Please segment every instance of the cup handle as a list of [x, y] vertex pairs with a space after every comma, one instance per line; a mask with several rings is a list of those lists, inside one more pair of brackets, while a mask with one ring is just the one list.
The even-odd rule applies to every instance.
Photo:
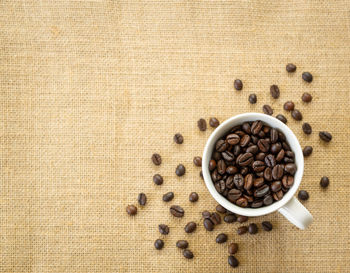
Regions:
[[294, 197], [289, 201], [289, 202], [279, 209], [279, 212], [293, 224], [298, 227], [298, 228], [303, 230], [307, 228], [312, 222], [313, 218], [310, 212]]

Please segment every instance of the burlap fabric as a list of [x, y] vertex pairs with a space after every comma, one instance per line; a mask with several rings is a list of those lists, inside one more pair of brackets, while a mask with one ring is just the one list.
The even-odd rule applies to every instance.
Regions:
[[[349, 196], [350, 192], [349, 117], [349, 19], [350, 1], [97, 1], [29, 1], [4, 1], [0, 3], [1, 172], [0, 195], [0, 272], [233, 272], [227, 263], [227, 245], [215, 244], [215, 237], [220, 232], [226, 232], [241, 247], [237, 256], [241, 264], [234, 272], [350, 272]], [[307, 231], [299, 231], [277, 213], [249, 221], [271, 220], [274, 231], [239, 237], [236, 233], [237, 224], [221, 224], [210, 234], [201, 226], [191, 235], [184, 234], [183, 226], [190, 220], [200, 221], [201, 210], [213, 210], [216, 204], [208, 193], [192, 161], [193, 156], [201, 155], [205, 143], [212, 130], [198, 132], [196, 120], [214, 116], [222, 121], [236, 114], [253, 111], [260, 112], [264, 103], [272, 104], [274, 114], [283, 113], [288, 117], [288, 124], [299, 138], [301, 145], [312, 145], [315, 153], [305, 161], [305, 173], [301, 188], [310, 191], [310, 200], [304, 203], [314, 216], [314, 223]], [[301, 122], [295, 122], [281, 107], [286, 100], [293, 100], [313, 129], [312, 136], [302, 134]], [[124, 213], [126, 205], [135, 204], [139, 192], [147, 193], [148, 203], [133, 219]], [[187, 261], [175, 246], [178, 239], [187, 239], [196, 257]], [[169, 215], [170, 204], [180, 204], [186, 212], [184, 219], [175, 219]], [[329, 130], [335, 138], [327, 146], [319, 142], [319, 130]], [[279, 84], [282, 96], [274, 101], [269, 94], [270, 84]], [[163, 164], [157, 168], [151, 164], [150, 157], [156, 151], [163, 156]], [[187, 169], [186, 175], [180, 179], [174, 175], [177, 163], [183, 163]], [[319, 181], [322, 175], [330, 176], [331, 184], [327, 190], [320, 190]], [[301, 80], [301, 71], [311, 71], [315, 80], [309, 85]], [[157, 225], [164, 222], [171, 227], [169, 236], [160, 236]], [[176, 198], [169, 204], [162, 203], [162, 194], [173, 190]], [[172, 138], [175, 132], [181, 132], [186, 140], [182, 146], [174, 144]], [[284, 67], [289, 61], [297, 64], [297, 73], [287, 75]], [[301, 102], [301, 93], [309, 91], [315, 99], [308, 105]], [[161, 251], [154, 250], [153, 241], [159, 237], [164, 238], [165, 248]], [[241, 93], [233, 90], [234, 78], [241, 78], [245, 85]], [[152, 176], [156, 173], [164, 176], [163, 186], [154, 186]], [[200, 200], [193, 204], [187, 200], [191, 191], [199, 192]], [[249, 93], [257, 93], [258, 102], [255, 106], [248, 103]]]

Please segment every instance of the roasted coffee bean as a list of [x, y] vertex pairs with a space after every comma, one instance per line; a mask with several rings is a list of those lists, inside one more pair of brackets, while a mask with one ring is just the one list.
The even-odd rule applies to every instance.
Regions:
[[[277, 164], [274, 168], [273, 166], [272, 172], [272, 176], [274, 180], [278, 180], [282, 178], [284, 171], [283, 167], [281, 166], [283, 165]], [[292, 164], [291, 162], [290, 164]]]
[[164, 241], [160, 239], [157, 239], [154, 244], [155, 248], [158, 250], [162, 249], [164, 246]]
[[251, 131], [253, 135], [256, 135], [261, 131], [263, 124], [261, 121], [254, 121], [251, 126]]
[[265, 134], [269, 134], [272, 128], [270, 126], [264, 125], [262, 129], [262, 130]]
[[286, 151], [285, 154], [285, 156], [290, 158], [294, 158], [295, 156], [294, 152], [289, 150], [290, 151]]
[[309, 199], [309, 195], [307, 191], [303, 190], [300, 190], [298, 194], [298, 198], [301, 200], [305, 201]]
[[258, 233], [258, 228], [256, 224], [255, 223], [251, 223], [248, 227], [248, 231], [250, 234], [254, 234]]
[[254, 196], [258, 198], [262, 197], [269, 193], [270, 192], [269, 187], [269, 186], [265, 184], [266, 185], [261, 186], [261, 187], [256, 189], [254, 192]]
[[240, 79], [236, 79], [234, 82], [234, 88], [238, 91], [242, 90], [243, 86], [243, 84], [241, 80]]
[[307, 157], [311, 155], [313, 151], [313, 148], [310, 146], [305, 146], [303, 150], [303, 153], [304, 157]]
[[263, 108], [263, 112], [268, 115], [272, 115], [273, 113], [273, 108], [272, 110], [271, 106], [267, 105], [264, 105]]
[[332, 139], [332, 135], [328, 132], [324, 131], [320, 131], [322, 132], [319, 132], [319, 135], [320, 139], [326, 142], [330, 142]]
[[256, 145], [258, 141], [259, 140], [257, 136], [251, 135], [251, 137], [252, 143]]
[[193, 160], [193, 162], [195, 166], [200, 167], [202, 166], [202, 158], [199, 156], [195, 156]]
[[185, 249], [187, 248], [189, 244], [188, 245], [188, 241], [184, 240], [178, 240], [176, 243], [176, 247], [177, 247], [181, 249]]
[[263, 176], [266, 181], [272, 181], [273, 177], [272, 179], [272, 168], [269, 167], [265, 169], [264, 172], [264, 176]]
[[173, 192], [169, 192], [164, 194], [162, 199], [163, 199], [164, 202], [169, 202], [174, 198], [174, 194]]
[[234, 187], [234, 177], [235, 176], [231, 175], [226, 179], [226, 188], [231, 189]]
[[209, 165], [209, 170], [212, 171], [216, 168], [216, 164], [217, 165], [215, 160], [211, 159], [213, 160], [210, 160]]
[[280, 131], [278, 132], [279, 136], [279, 140], [283, 142], [287, 141], [286, 140], [286, 139], [285, 135], [281, 132]]
[[257, 102], [257, 98], [256, 94], [252, 93], [254, 94], [250, 94], [248, 100], [251, 104], [255, 104]]
[[170, 208], [170, 213], [175, 217], [182, 217], [184, 216], [184, 212], [183, 208], [177, 205], [172, 205]]
[[293, 111], [295, 106], [295, 105], [292, 101], [289, 101], [285, 102], [283, 108], [285, 109], [283, 110], [289, 111]]
[[137, 214], [137, 207], [133, 205], [129, 205], [126, 207], [126, 211], [129, 215], [133, 216]]
[[225, 190], [226, 189], [226, 185], [224, 180], [221, 180], [217, 182], [214, 184], [215, 189], [220, 193], [222, 194]]
[[263, 200], [256, 200], [252, 202], [251, 207], [254, 208], [258, 208], [262, 206], [263, 204]]
[[194, 222], [190, 222], [188, 223], [187, 223], [184, 229], [186, 233], [191, 233], [195, 231], [197, 226], [198, 225]]
[[214, 128], [218, 127], [220, 123], [218, 119], [214, 117], [211, 117], [209, 121], [209, 125], [213, 128]]
[[188, 259], [192, 259], [194, 256], [194, 255], [190, 250], [186, 249], [183, 251], [183, 256]]
[[217, 141], [216, 145], [216, 149], [218, 152], [222, 152], [226, 151], [227, 147], [228, 149], [228, 145], [224, 140], [220, 140], [218, 141]]
[[236, 243], [231, 243], [228, 247], [228, 253], [232, 255], [236, 254], [238, 250], [238, 244]]
[[277, 154], [281, 151], [282, 147], [282, 145], [278, 142], [271, 145], [271, 153], [276, 154]]
[[253, 184], [253, 175], [251, 174], [247, 174], [244, 179], [244, 189], [246, 190], [250, 190], [252, 188]]
[[283, 159], [285, 155], [285, 152], [282, 148], [278, 153], [276, 157], [276, 162], [279, 162], [283, 160], [281, 159]]
[[239, 145], [235, 145], [233, 148], [233, 153], [236, 157], [237, 156], [241, 153], [241, 147]]
[[273, 197], [275, 201], [278, 201], [282, 199], [283, 198], [283, 194], [284, 195], [282, 190], [281, 190], [277, 192], [275, 192], [273, 193]]
[[290, 63], [289, 62], [286, 66], [286, 70], [287, 72], [292, 73], [296, 71], [296, 66], [294, 64]]
[[248, 217], [243, 215], [237, 215], [237, 220], [240, 224], [241, 223], [248, 221]]
[[265, 153], [269, 151], [270, 145], [267, 140], [263, 139], [260, 139], [257, 144], [259, 148], [260, 151]]
[[264, 153], [258, 153], [255, 158], [256, 160], [260, 161], [264, 161], [266, 154]]
[[169, 228], [168, 226], [164, 224], [160, 224], [158, 227], [160, 233], [164, 235], [167, 235], [169, 232]]
[[221, 179], [222, 178], [220, 174], [218, 172], [216, 168], [212, 173], [211, 176], [213, 181], [215, 182]]
[[281, 181], [273, 181], [275, 182], [271, 183], [270, 187], [272, 192], [276, 192], [281, 190], [282, 186], [282, 185]]
[[212, 231], [214, 229], [214, 225], [213, 223], [209, 218], [205, 218], [203, 224], [206, 230], [208, 231]]
[[189, 197], [189, 201], [192, 202], [197, 202], [199, 198], [198, 194], [195, 192], [191, 192], [193, 193], [190, 193]]
[[276, 164], [276, 160], [274, 156], [275, 155], [270, 154], [265, 157], [265, 162], [266, 166], [273, 168]]
[[302, 75], [302, 79], [307, 82], [310, 83], [312, 82], [313, 78], [312, 74], [308, 72], [303, 72]]
[[321, 178], [320, 182], [320, 186], [323, 188], [327, 188], [329, 185], [329, 178], [325, 176]]
[[281, 114], [278, 114], [276, 117], [276, 118], [285, 124], [287, 123], [287, 120], [285, 116]]
[[202, 212], [202, 217], [205, 218], [210, 218], [211, 214], [209, 211], [206, 210]]
[[257, 145], [252, 145], [248, 147], [246, 151], [248, 153], [250, 153], [254, 155], [258, 153], [258, 149], [259, 150]]
[[234, 202], [238, 199], [241, 195], [242, 194], [240, 190], [236, 189], [231, 189], [228, 193], [228, 197], [229, 201]]
[[248, 200], [244, 197], [240, 197], [238, 200], [237, 198], [236, 205], [244, 208], [248, 206]]
[[138, 196], [138, 202], [141, 206], [145, 206], [147, 201], [147, 198], [145, 194], [144, 193], [140, 193]]
[[250, 141], [250, 136], [248, 135], [244, 135], [240, 140], [240, 146], [242, 147], [246, 147]]
[[247, 174], [249, 170], [248, 167], [241, 167], [241, 171], [239, 172], [243, 175], [246, 175]]
[[255, 173], [257, 177], [263, 177], [264, 173], [262, 170], [261, 172]]
[[239, 263], [237, 259], [233, 256], [228, 256], [228, 263], [231, 267], [235, 268], [238, 267]]
[[253, 154], [249, 153], [244, 153], [246, 154], [242, 154], [242, 155], [239, 159], [239, 161], [237, 157], [238, 162], [237, 163], [241, 166], [247, 166], [251, 164], [251, 163], [254, 159]]
[[232, 223], [237, 221], [237, 217], [233, 214], [228, 214], [230, 215], [226, 215], [224, 218], [224, 221], [227, 223]]
[[219, 160], [217, 163], [217, 170], [219, 174], [223, 175], [226, 171], [226, 165], [224, 160]]
[[262, 161], [254, 161], [252, 165], [252, 167], [255, 173], [256, 172], [260, 172], [264, 170], [265, 168], [266, 167], [264, 162]]
[[213, 223], [215, 225], [217, 225], [221, 223], [221, 217], [218, 213], [214, 212], [213, 214], [212, 212], [210, 219]]
[[280, 91], [278, 86], [276, 85], [271, 85], [270, 88], [270, 92], [271, 96], [275, 99], [279, 98], [280, 94]]
[[226, 142], [231, 145], [234, 145], [239, 143], [240, 141], [240, 136], [236, 134], [229, 134], [226, 138]]
[[216, 211], [223, 214], [227, 212], [226, 208], [225, 208], [219, 204], [216, 206]]
[[245, 134], [246, 133], [240, 130], [236, 131], [235, 134], [237, 134], [241, 139]]
[[288, 189], [289, 188], [293, 186], [294, 182], [294, 177], [289, 175], [284, 175], [282, 179], [282, 183], [283, 187]]
[[244, 179], [242, 175], [240, 174], [235, 174], [234, 177], [234, 185], [235, 185], [237, 189], [243, 189], [244, 183]]
[[221, 233], [217, 235], [216, 239], [216, 243], [217, 243], [221, 244], [226, 242], [228, 238], [226, 234], [222, 233]]
[[237, 167], [233, 166], [228, 166], [226, 169], [226, 173], [230, 175], [235, 174], [239, 171], [238, 170]]
[[234, 160], [234, 155], [233, 153], [229, 151], [224, 151], [226, 152], [222, 152], [222, 154], [221, 154], [223, 159], [229, 162], [230, 162]]
[[302, 128], [303, 132], [306, 134], [311, 134], [312, 132], [312, 128], [310, 124], [308, 123], [303, 123]]
[[268, 221], [263, 221], [262, 224], [262, 228], [266, 231], [271, 231], [273, 227], [271, 223]]
[[221, 159], [222, 157], [221, 158], [221, 153], [220, 153], [216, 151], [213, 153], [213, 154], [212, 158], [217, 161]]
[[[288, 163], [287, 165], [286, 163], [284, 170], [288, 173], [292, 175], [294, 175], [297, 169], [296, 165], [293, 163]], [[281, 178], [275, 178], [276, 180]]]
[[242, 124], [242, 129], [245, 133], [250, 134], [251, 134], [251, 128], [249, 123], [247, 122], [246, 122]]
[[237, 233], [238, 235], [242, 235], [246, 233], [248, 231], [248, 227], [246, 226], [242, 226], [237, 229]]
[[288, 145], [285, 141], [284, 143], [283, 141], [282, 146], [285, 151], [286, 153], [286, 151], [290, 151], [291, 149], [289, 145], [289, 143]]
[[179, 133], [176, 133], [173, 138], [174, 142], [177, 144], [182, 144], [184, 140], [183, 136]]
[[270, 137], [271, 143], [276, 143], [278, 140], [278, 133], [277, 129], [273, 128], [270, 130]]
[[160, 165], [162, 161], [161, 156], [159, 154], [155, 153], [154, 153], [151, 158], [154, 165]]
[[300, 111], [296, 109], [294, 109], [291, 114], [294, 119], [298, 121], [302, 120], [302, 115]]
[[273, 199], [271, 195], [266, 195], [263, 200], [263, 204], [266, 206], [267, 206], [273, 203]]
[[183, 166], [185, 165], [179, 164], [176, 168], [175, 172], [178, 177], [179, 175], [179, 177], [184, 175], [186, 171], [185, 167]]
[[306, 92], [304, 93], [303, 93], [302, 97], [302, 101], [308, 103], [312, 101], [312, 95]]
[[254, 200], [254, 198], [252, 196], [248, 195], [247, 195], [249, 191], [249, 194], [251, 190], [247, 191], [247, 194], [244, 194], [242, 195], [247, 199], [248, 203], [252, 203]]
[[207, 127], [207, 124], [205, 119], [202, 118], [197, 121], [197, 125], [200, 131], [206, 131]]

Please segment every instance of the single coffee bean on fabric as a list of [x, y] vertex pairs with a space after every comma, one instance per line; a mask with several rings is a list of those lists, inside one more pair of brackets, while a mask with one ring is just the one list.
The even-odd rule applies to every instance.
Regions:
[[205, 220], [205, 218], [210, 218], [211, 214], [209, 211], [206, 210], [202, 212], [202, 216]]
[[236, 243], [231, 243], [228, 247], [228, 253], [231, 255], [233, 255], [237, 253], [238, 249], [238, 244]]
[[133, 216], [137, 214], [137, 207], [133, 205], [129, 205], [126, 207], [126, 211], [129, 215]]
[[200, 167], [201, 167], [202, 163], [202, 158], [200, 156], [196, 156], [193, 158], [193, 162], [195, 166]]
[[147, 199], [146, 195], [144, 193], [140, 193], [138, 196], [138, 201], [139, 205], [144, 206], [146, 205]]
[[164, 246], [164, 241], [160, 239], [157, 239], [154, 243], [154, 245], [157, 250], [161, 250]]
[[256, 94], [252, 93], [254, 94], [250, 94], [248, 98], [249, 103], [253, 104], [257, 103], [257, 98]]
[[240, 79], [236, 79], [234, 82], [234, 88], [238, 91], [242, 90], [243, 86], [243, 84], [241, 80]]
[[237, 221], [237, 217], [233, 214], [229, 214], [229, 215], [224, 216], [224, 221], [227, 223], [232, 223]]
[[207, 231], [211, 231], [213, 230], [215, 225], [213, 223], [209, 218], [205, 218], [203, 222], [203, 224], [205, 228]]
[[183, 256], [188, 259], [192, 259], [194, 256], [194, 254], [192, 253], [193, 252], [187, 249], [186, 248], [183, 252]]
[[217, 225], [221, 223], [221, 217], [218, 213], [214, 212], [213, 214], [212, 212], [210, 219], [213, 223], [215, 225]]
[[320, 139], [326, 142], [330, 142], [332, 140], [332, 136], [329, 132], [325, 131], [321, 131], [320, 133], [319, 131], [319, 135]]
[[298, 194], [298, 198], [301, 200], [305, 201], [309, 199], [309, 195], [307, 191], [303, 190], [300, 190]]
[[270, 92], [271, 96], [275, 99], [279, 98], [280, 94], [280, 91], [278, 86], [276, 85], [271, 85], [270, 88]]
[[294, 119], [298, 121], [302, 120], [302, 115], [300, 111], [296, 109], [294, 109], [291, 114], [293, 118]]
[[178, 177], [179, 175], [179, 177], [184, 175], [186, 171], [185, 167], [183, 166], [185, 165], [179, 164], [176, 168], [175, 172]]
[[285, 109], [283, 110], [289, 111], [293, 111], [295, 106], [295, 105], [292, 101], [289, 101], [285, 102], [283, 108]]
[[182, 144], [184, 140], [183, 136], [179, 133], [176, 133], [173, 138], [174, 142], [177, 144]]
[[311, 134], [312, 132], [312, 128], [310, 124], [308, 123], [303, 123], [302, 128], [303, 132], [306, 134]]
[[262, 224], [262, 228], [266, 231], [271, 231], [273, 227], [271, 223], [272, 222], [267, 221], [263, 221]]
[[238, 267], [239, 263], [237, 259], [233, 256], [231, 255], [232, 256], [228, 256], [228, 263], [231, 267], [235, 268]]
[[155, 174], [153, 177], [153, 182], [157, 185], [162, 185], [163, 183], [163, 177], [159, 174]]
[[172, 205], [170, 208], [170, 213], [175, 217], [182, 217], [184, 216], [184, 212], [183, 208], [177, 205]]
[[312, 82], [313, 78], [312, 74], [308, 72], [303, 72], [302, 75], [302, 79], [307, 82], [310, 83]]
[[221, 233], [217, 235], [216, 239], [216, 243], [217, 243], [221, 244], [226, 242], [228, 238], [226, 234], [222, 233]]
[[320, 186], [323, 188], [327, 188], [329, 185], [329, 178], [325, 176], [321, 178], [320, 182]]
[[151, 158], [152, 161], [154, 165], [160, 165], [162, 162], [161, 156], [157, 153], [154, 153]]
[[277, 119], [286, 124], [287, 122], [287, 120], [285, 116], [281, 114], [278, 114], [276, 117]]
[[296, 71], [296, 66], [294, 64], [290, 63], [289, 62], [286, 66], [286, 70], [288, 73], [292, 73]]
[[225, 208], [219, 204], [216, 206], [216, 211], [223, 214], [227, 212], [226, 208]]
[[197, 202], [199, 198], [198, 194], [195, 192], [191, 192], [193, 193], [190, 193], [189, 197], [189, 201], [192, 202]]
[[207, 127], [207, 124], [205, 119], [202, 118], [197, 121], [197, 125], [200, 131], [206, 131]]
[[310, 146], [305, 146], [303, 150], [303, 153], [304, 157], [307, 157], [311, 155], [313, 151], [313, 148]]
[[173, 192], [169, 192], [164, 194], [162, 199], [163, 199], [164, 202], [169, 202], [174, 198], [174, 194]]
[[241, 223], [248, 221], [248, 217], [246, 216], [241, 215], [237, 215], [237, 220], [240, 224]]
[[268, 115], [272, 115], [273, 114], [273, 110], [270, 105], [264, 105], [263, 108], [263, 112]]
[[303, 93], [302, 97], [302, 101], [308, 103], [312, 101], [312, 95], [306, 92], [304, 93]]
[[191, 233], [195, 231], [197, 226], [198, 225], [194, 222], [190, 222], [188, 223], [187, 223], [184, 229], [186, 233]]
[[218, 127], [220, 123], [218, 119], [214, 117], [211, 117], [209, 121], [209, 125], [213, 128], [214, 128]]
[[237, 233], [238, 235], [242, 235], [246, 233], [247, 233], [248, 229], [248, 227], [246, 226], [242, 226], [237, 229]]
[[159, 224], [158, 227], [159, 231], [162, 235], [166, 235], [169, 234], [169, 227], [167, 225], [163, 224]]
[[178, 240], [176, 243], [176, 247], [177, 247], [181, 249], [185, 249], [187, 248], [189, 244], [188, 245], [188, 241], [184, 240]]
[[248, 231], [250, 234], [254, 234], [258, 233], [258, 228], [256, 224], [255, 223], [251, 223], [248, 227]]

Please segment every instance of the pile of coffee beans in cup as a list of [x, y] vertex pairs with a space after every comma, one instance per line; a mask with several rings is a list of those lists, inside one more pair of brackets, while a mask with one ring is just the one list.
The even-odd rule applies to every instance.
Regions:
[[259, 208], [263, 206], [267, 206], [282, 199], [284, 195], [294, 183], [294, 175], [297, 171], [297, 167], [294, 161], [295, 156], [288, 143], [284, 134], [280, 131], [265, 124], [260, 119], [235, 126], [226, 134], [217, 141], [209, 165], [212, 180], [217, 191], [231, 202], [241, 207]]

